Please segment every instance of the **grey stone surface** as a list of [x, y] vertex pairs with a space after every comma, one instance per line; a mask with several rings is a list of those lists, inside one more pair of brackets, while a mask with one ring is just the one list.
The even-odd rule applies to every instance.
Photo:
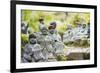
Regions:
[[68, 60], [83, 60], [84, 58], [83, 57], [83, 53], [70, 53], [68, 56], [67, 54]]

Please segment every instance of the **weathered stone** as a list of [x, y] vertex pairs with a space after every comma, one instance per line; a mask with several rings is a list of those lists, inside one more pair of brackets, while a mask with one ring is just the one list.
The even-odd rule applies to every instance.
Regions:
[[83, 60], [84, 58], [83, 57], [83, 53], [69, 53], [71, 54], [67, 55], [67, 60]]
[[63, 38], [63, 42], [66, 43], [70, 41], [73, 41], [73, 31], [71, 30], [69, 30], [65, 32]]
[[55, 54], [59, 55], [62, 54], [63, 54], [64, 45], [63, 42], [55, 42], [54, 46], [55, 50]]
[[83, 28], [82, 27], [78, 27], [73, 29], [68, 30], [64, 33], [63, 40], [64, 44], [65, 43], [72, 41], [77, 41], [75, 40], [86, 38], [87, 39], [89, 35], [87, 27]]

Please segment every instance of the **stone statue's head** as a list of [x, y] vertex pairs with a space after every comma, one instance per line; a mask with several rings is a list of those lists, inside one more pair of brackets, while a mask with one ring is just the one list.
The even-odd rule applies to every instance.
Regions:
[[72, 28], [72, 26], [71, 25], [67, 25], [67, 30], [71, 30]]
[[54, 29], [50, 29], [49, 32], [49, 33], [54, 34], [55, 32], [55, 30]]
[[52, 26], [53, 29], [56, 29], [57, 23], [56, 22], [52, 22], [51, 21], [50, 26]]
[[55, 32], [56, 26], [56, 22], [51, 22], [48, 28], [49, 29], [49, 33], [54, 34]]
[[36, 35], [34, 34], [30, 34], [29, 36], [29, 40], [30, 44], [36, 44], [37, 40], [36, 39]]
[[41, 31], [43, 35], [47, 35], [48, 31], [46, 27], [43, 27], [41, 30]]
[[84, 24], [83, 23], [82, 28], [86, 28], [86, 24]]
[[39, 20], [40, 23], [44, 24], [44, 20], [45, 19], [41, 18]]

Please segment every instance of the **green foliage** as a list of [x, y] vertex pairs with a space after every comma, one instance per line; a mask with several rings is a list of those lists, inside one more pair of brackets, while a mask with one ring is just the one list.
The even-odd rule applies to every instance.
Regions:
[[28, 36], [25, 34], [21, 34], [21, 48], [25, 48], [24, 47], [28, 42]]
[[57, 22], [57, 28], [56, 28], [59, 33], [62, 34], [66, 31], [67, 24], [68, 25], [73, 25], [71, 26], [76, 27], [76, 24], [79, 23], [84, 23], [85, 21], [86, 24], [90, 22], [90, 13], [87, 13], [83, 12], [85, 13], [81, 13], [77, 12], [79, 13], [71, 12], [56, 12], [42, 11], [38, 11], [26, 10], [22, 10], [22, 21], [24, 21], [28, 24], [29, 24], [30, 29], [31, 27], [31, 32], [38, 32], [39, 30], [38, 26], [39, 24], [38, 20], [40, 19], [38, 18], [44, 18], [45, 25], [48, 27], [48, 24], [49, 26], [50, 22], [55, 21]]
[[21, 34], [21, 39], [26, 42], [28, 42], [28, 35], [24, 34]]
[[22, 10], [22, 21], [24, 21], [28, 23], [31, 17], [32, 11], [28, 10]]
[[67, 56], [62, 55], [58, 55], [60, 56], [57, 56], [57, 61], [66, 61], [67, 60]]

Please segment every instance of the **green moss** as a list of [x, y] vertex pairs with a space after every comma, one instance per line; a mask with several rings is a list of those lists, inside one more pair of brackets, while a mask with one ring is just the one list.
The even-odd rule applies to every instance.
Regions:
[[67, 60], [67, 56], [62, 55], [58, 55], [60, 56], [57, 56], [57, 60], [60, 61], [66, 61]]

